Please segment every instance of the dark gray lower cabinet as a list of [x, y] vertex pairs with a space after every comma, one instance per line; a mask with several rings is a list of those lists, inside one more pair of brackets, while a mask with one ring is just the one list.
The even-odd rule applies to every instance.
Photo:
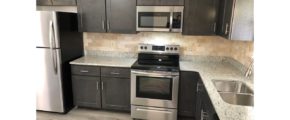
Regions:
[[197, 86], [197, 100], [196, 104], [197, 104], [196, 108], [196, 112], [195, 117], [196, 115], [196, 120], [219, 120], [219, 118], [210, 99], [208, 94], [201, 80], [199, 80]]
[[178, 114], [179, 116], [192, 117], [194, 118], [195, 117], [196, 101], [196, 87], [199, 76], [200, 75], [196, 72], [185, 71], [181, 71], [180, 75], [179, 88], [178, 108]]
[[130, 79], [128, 78], [121, 78], [105, 77], [101, 77], [103, 86], [102, 93], [102, 108], [104, 109], [113, 110], [117, 110], [130, 111]]
[[101, 108], [101, 92], [99, 84], [100, 84], [100, 79], [99, 77], [81, 76], [77, 75], [73, 75], [72, 78], [73, 92], [74, 100], [74, 104], [78, 106], [88, 107], [93, 108]]
[[74, 105], [82, 107], [96, 108], [100, 109], [113, 110], [128, 112], [130, 111], [130, 68], [107, 67], [94, 66], [78, 65], [71, 65], [72, 77], [73, 91], [74, 101]]
[[208, 94], [201, 80], [201, 78], [198, 72], [186, 71], [181, 71], [180, 74], [179, 88], [178, 109], [178, 120], [219, 120]]

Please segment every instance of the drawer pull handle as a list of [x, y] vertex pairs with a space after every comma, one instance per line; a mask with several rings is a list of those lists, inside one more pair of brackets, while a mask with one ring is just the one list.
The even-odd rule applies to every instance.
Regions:
[[88, 73], [90, 71], [86, 70], [80, 70], [81, 73]]
[[111, 74], [115, 75], [119, 75], [120, 73], [115, 72], [111, 72]]

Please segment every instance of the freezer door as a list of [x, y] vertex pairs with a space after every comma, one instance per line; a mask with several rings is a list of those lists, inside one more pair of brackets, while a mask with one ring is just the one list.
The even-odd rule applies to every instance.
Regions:
[[36, 48], [37, 50], [37, 56], [35, 57], [37, 62], [35, 66], [37, 66], [37, 73], [34, 74], [37, 76], [37, 110], [47, 111], [54, 112], [60, 112], [60, 113], [64, 112], [62, 85], [61, 74], [61, 67], [60, 52], [62, 52], [58, 49], [37, 48]]
[[39, 23], [36, 24], [40, 24], [39, 29], [40, 35], [36, 41], [36, 47], [51, 48], [59, 48], [59, 38], [57, 18], [57, 12], [51, 11], [37, 11], [37, 15], [39, 16]]

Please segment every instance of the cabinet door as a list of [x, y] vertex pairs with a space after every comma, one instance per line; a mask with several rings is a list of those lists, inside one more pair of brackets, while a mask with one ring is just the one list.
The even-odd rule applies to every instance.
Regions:
[[76, 0], [52, 0], [53, 5], [62, 5], [71, 6], [76, 5]]
[[203, 84], [200, 78], [197, 83], [197, 93], [196, 97], [197, 95], [196, 100], [196, 104], [195, 119], [197, 120], [201, 120], [202, 107], [203, 91], [204, 90], [203, 87], [204, 89]]
[[107, 0], [107, 4], [106, 2], [107, 8], [107, 30], [108, 32], [117, 33], [136, 33], [136, 0]]
[[105, 0], [78, 0], [78, 5], [77, 3], [78, 10], [79, 20], [78, 18], [79, 26], [79, 30], [83, 32], [106, 32], [105, 26], [106, 28], [105, 20], [106, 22]]
[[102, 81], [102, 108], [104, 109], [113, 110], [117, 110], [130, 111], [130, 79], [126, 78], [119, 78], [105, 77], [101, 77]]
[[218, 0], [185, 0], [184, 16], [183, 33], [185, 35], [213, 35], [215, 34], [216, 26], [216, 17]]
[[36, 4], [41, 6], [52, 5], [52, 1], [50, 0], [37, 0], [36, 3]]
[[161, 5], [159, 6], [165, 5], [163, 6], [168, 5], [184, 5], [184, 0], [137, 0], [137, 5], [144, 6], [151, 6], [153, 5], [157, 6]]
[[222, 36], [226, 38], [229, 38], [230, 29], [232, 18], [233, 5], [234, 1], [233, 3], [234, 0], [220, 0], [219, 14], [217, 30], [217, 34]]
[[216, 112], [209, 96], [209, 95], [205, 89], [203, 84], [201, 83], [200, 87], [201, 99], [201, 103], [200, 118], [196, 118], [198, 119], [205, 120], [219, 120], [219, 118]]
[[72, 76], [73, 92], [74, 100], [74, 104], [78, 106], [96, 108], [101, 108], [101, 100], [100, 83], [100, 78], [98, 77], [94, 77], [82, 76], [74, 75]]
[[181, 116], [193, 117], [195, 116], [196, 102], [196, 88], [198, 77], [198, 73], [194, 72], [181, 71], [180, 78], [179, 86], [180, 84], [179, 90], [178, 107], [178, 115]]

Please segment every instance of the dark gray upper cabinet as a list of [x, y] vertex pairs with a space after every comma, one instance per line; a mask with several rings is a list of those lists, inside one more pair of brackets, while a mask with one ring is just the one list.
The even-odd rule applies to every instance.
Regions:
[[48, 5], [52, 5], [52, 1], [50, 0], [36, 0], [36, 4], [39, 5], [47, 6]]
[[74, 6], [76, 5], [76, 0], [52, 0], [53, 5], [61, 5]]
[[100, 83], [100, 79], [99, 77], [81, 76], [77, 75], [73, 75], [72, 77], [73, 93], [74, 100], [74, 104], [78, 106], [88, 107], [95, 108], [101, 108], [101, 97]]
[[184, 0], [137, 0], [137, 5], [142, 6], [163, 6], [178, 5], [176, 6], [180, 5], [184, 5]]
[[185, 0], [184, 15], [183, 31], [182, 34], [185, 35], [215, 35], [216, 28], [217, 14], [218, 10], [219, 0]]
[[179, 116], [190, 117], [195, 117], [196, 101], [196, 88], [197, 82], [199, 78], [199, 74], [197, 72], [181, 71], [180, 74], [179, 90], [178, 107], [178, 114]]
[[104, 109], [113, 110], [117, 110], [130, 111], [130, 79], [128, 78], [121, 78], [105, 77], [101, 77], [103, 86], [102, 95], [102, 108]]
[[59, 6], [57, 5], [62, 6], [75, 6], [76, 4], [76, 0], [38, 0], [36, 1], [37, 5], [44, 6], [50, 6], [54, 5]]
[[83, 32], [106, 32], [106, 14], [105, 7], [106, 0], [78, 0], [77, 3], [78, 1], [77, 7], [78, 5], [78, 9], [79, 21], [78, 19], [79, 25], [79, 30]]
[[253, 15], [254, 1], [252, 0], [221, 0], [219, 16], [218, 29], [217, 31], [218, 35], [219, 35], [231, 40], [239, 40], [250, 41], [254, 40], [254, 22]]
[[107, 9], [107, 31], [113, 33], [136, 33], [136, 0], [107, 0], [107, 5], [106, 3]]
[[79, 23], [79, 25], [80, 31], [85, 32], [99, 32], [126, 33], [136, 33], [136, 1], [134, 0], [82, 0], [78, 0]]

